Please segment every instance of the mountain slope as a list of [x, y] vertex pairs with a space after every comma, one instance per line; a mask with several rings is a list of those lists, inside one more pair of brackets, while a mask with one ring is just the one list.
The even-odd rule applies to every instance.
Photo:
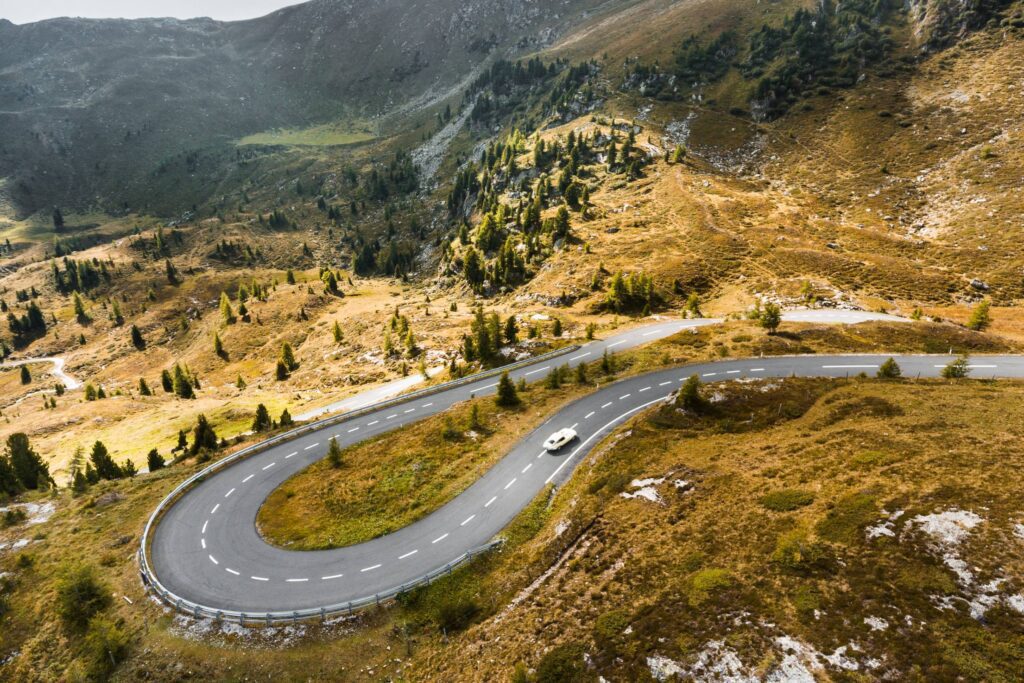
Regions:
[[[375, 3], [317, 0], [247, 22], [227, 23], [204, 20], [95, 20], [59, 19], [20, 26], [0, 22], [0, 177], [10, 176], [9, 191], [17, 208], [27, 213], [53, 205], [170, 209], [169, 203], [147, 192], [147, 176], [187, 153], [214, 145], [229, 164], [233, 153], [227, 146], [232, 139], [274, 127], [295, 126], [361, 113], [375, 115], [428, 90], [460, 82], [492, 53], [538, 46], [601, 4], [596, 0], [563, 0], [555, 2], [483, 0], [469, 5], [453, 0], [387, 0]], [[185, 206], [206, 199], [201, 196], [173, 198]]]

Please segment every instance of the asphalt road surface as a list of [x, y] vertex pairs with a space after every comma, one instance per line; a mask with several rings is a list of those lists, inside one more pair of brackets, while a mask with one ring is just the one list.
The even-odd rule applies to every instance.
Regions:
[[[437, 511], [394, 533], [357, 545], [333, 550], [298, 552], [271, 546], [260, 537], [254, 525], [259, 508], [269, 494], [302, 469], [325, 456], [331, 436], [344, 447], [431, 416], [469, 398], [494, 394], [497, 378], [485, 379], [410, 402], [363, 415], [278, 445], [218, 472], [192, 489], [171, 506], [154, 530], [149, 560], [160, 584], [177, 596], [215, 610], [261, 613], [312, 609], [370, 597], [411, 582], [493, 539], [548, 483], [564, 483], [578, 463], [603, 436], [636, 413], [669, 397], [689, 375], [698, 374], [706, 382], [746, 378], [803, 376], [836, 377], [875, 372], [888, 355], [763, 357], [704, 363], [659, 371], [619, 381], [568, 405], [523, 440], [468, 489]], [[673, 320], [638, 328], [589, 344], [569, 355], [518, 369], [511, 376], [540, 381], [555, 365], [587, 363], [599, 359], [605, 350], [622, 351], [690, 328], [713, 324], [717, 320]], [[971, 376], [1024, 377], [1024, 357], [973, 357]], [[895, 356], [905, 376], [936, 377], [953, 357], [931, 356]], [[840, 311], [801, 312], [800, 320], [851, 323], [884, 316]], [[580, 437], [557, 454], [546, 453], [541, 445], [550, 434], [564, 427], [574, 428]]]

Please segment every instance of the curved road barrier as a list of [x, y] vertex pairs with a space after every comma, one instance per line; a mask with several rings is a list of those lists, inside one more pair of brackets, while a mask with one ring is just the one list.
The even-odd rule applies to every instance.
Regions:
[[[444, 506], [407, 527], [362, 544], [324, 551], [296, 552], [268, 545], [259, 535], [254, 521], [265, 498], [289, 478], [326, 455], [329, 440], [334, 437], [343, 448], [439, 413], [474, 396], [494, 395], [497, 383], [496, 373], [471, 377], [306, 426], [246, 449], [196, 474], [173, 491], [154, 512], [143, 535], [139, 556], [144, 581], [167, 603], [188, 614], [255, 623], [272, 623], [341, 613], [379, 602], [417, 585], [431, 581], [493, 546], [499, 533], [547, 484], [561, 484], [598, 440], [633, 415], [669, 397], [694, 372], [708, 382], [744, 378], [804, 376], [839, 377], [873, 371], [889, 356], [842, 356], [778, 357], [712, 362], [662, 370], [616, 382], [569, 404], [518, 444], [475, 483]], [[721, 322], [705, 319], [661, 322], [512, 366], [512, 379], [539, 380], [559, 364], [575, 365], [595, 361], [606, 351], [623, 351], [684, 330]], [[974, 360], [975, 375], [1024, 377], [1024, 357], [996, 357]], [[896, 356], [906, 375], [938, 376], [950, 356]], [[802, 321], [851, 323], [881, 319], [903, 321], [889, 316], [841, 311], [801, 312]], [[545, 452], [541, 444], [551, 433], [567, 426], [577, 430], [579, 440], [554, 455]]]

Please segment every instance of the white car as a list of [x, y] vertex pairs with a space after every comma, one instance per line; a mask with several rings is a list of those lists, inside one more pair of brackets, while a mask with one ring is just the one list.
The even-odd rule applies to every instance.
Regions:
[[544, 446], [545, 450], [549, 452], [556, 452], [577, 438], [577, 433], [572, 428], [565, 428], [553, 434], [545, 441]]

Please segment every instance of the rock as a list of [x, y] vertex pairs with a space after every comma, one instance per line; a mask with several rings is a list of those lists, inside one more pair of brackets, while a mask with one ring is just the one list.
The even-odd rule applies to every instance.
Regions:
[[970, 286], [975, 289], [981, 291], [989, 291], [990, 287], [987, 283], [979, 279], [971, 279]]
[[124, 499], [124, 495], [115, 491], [103, 494], [95, 499], [95, 507], [104, 507], [112, 504]]

